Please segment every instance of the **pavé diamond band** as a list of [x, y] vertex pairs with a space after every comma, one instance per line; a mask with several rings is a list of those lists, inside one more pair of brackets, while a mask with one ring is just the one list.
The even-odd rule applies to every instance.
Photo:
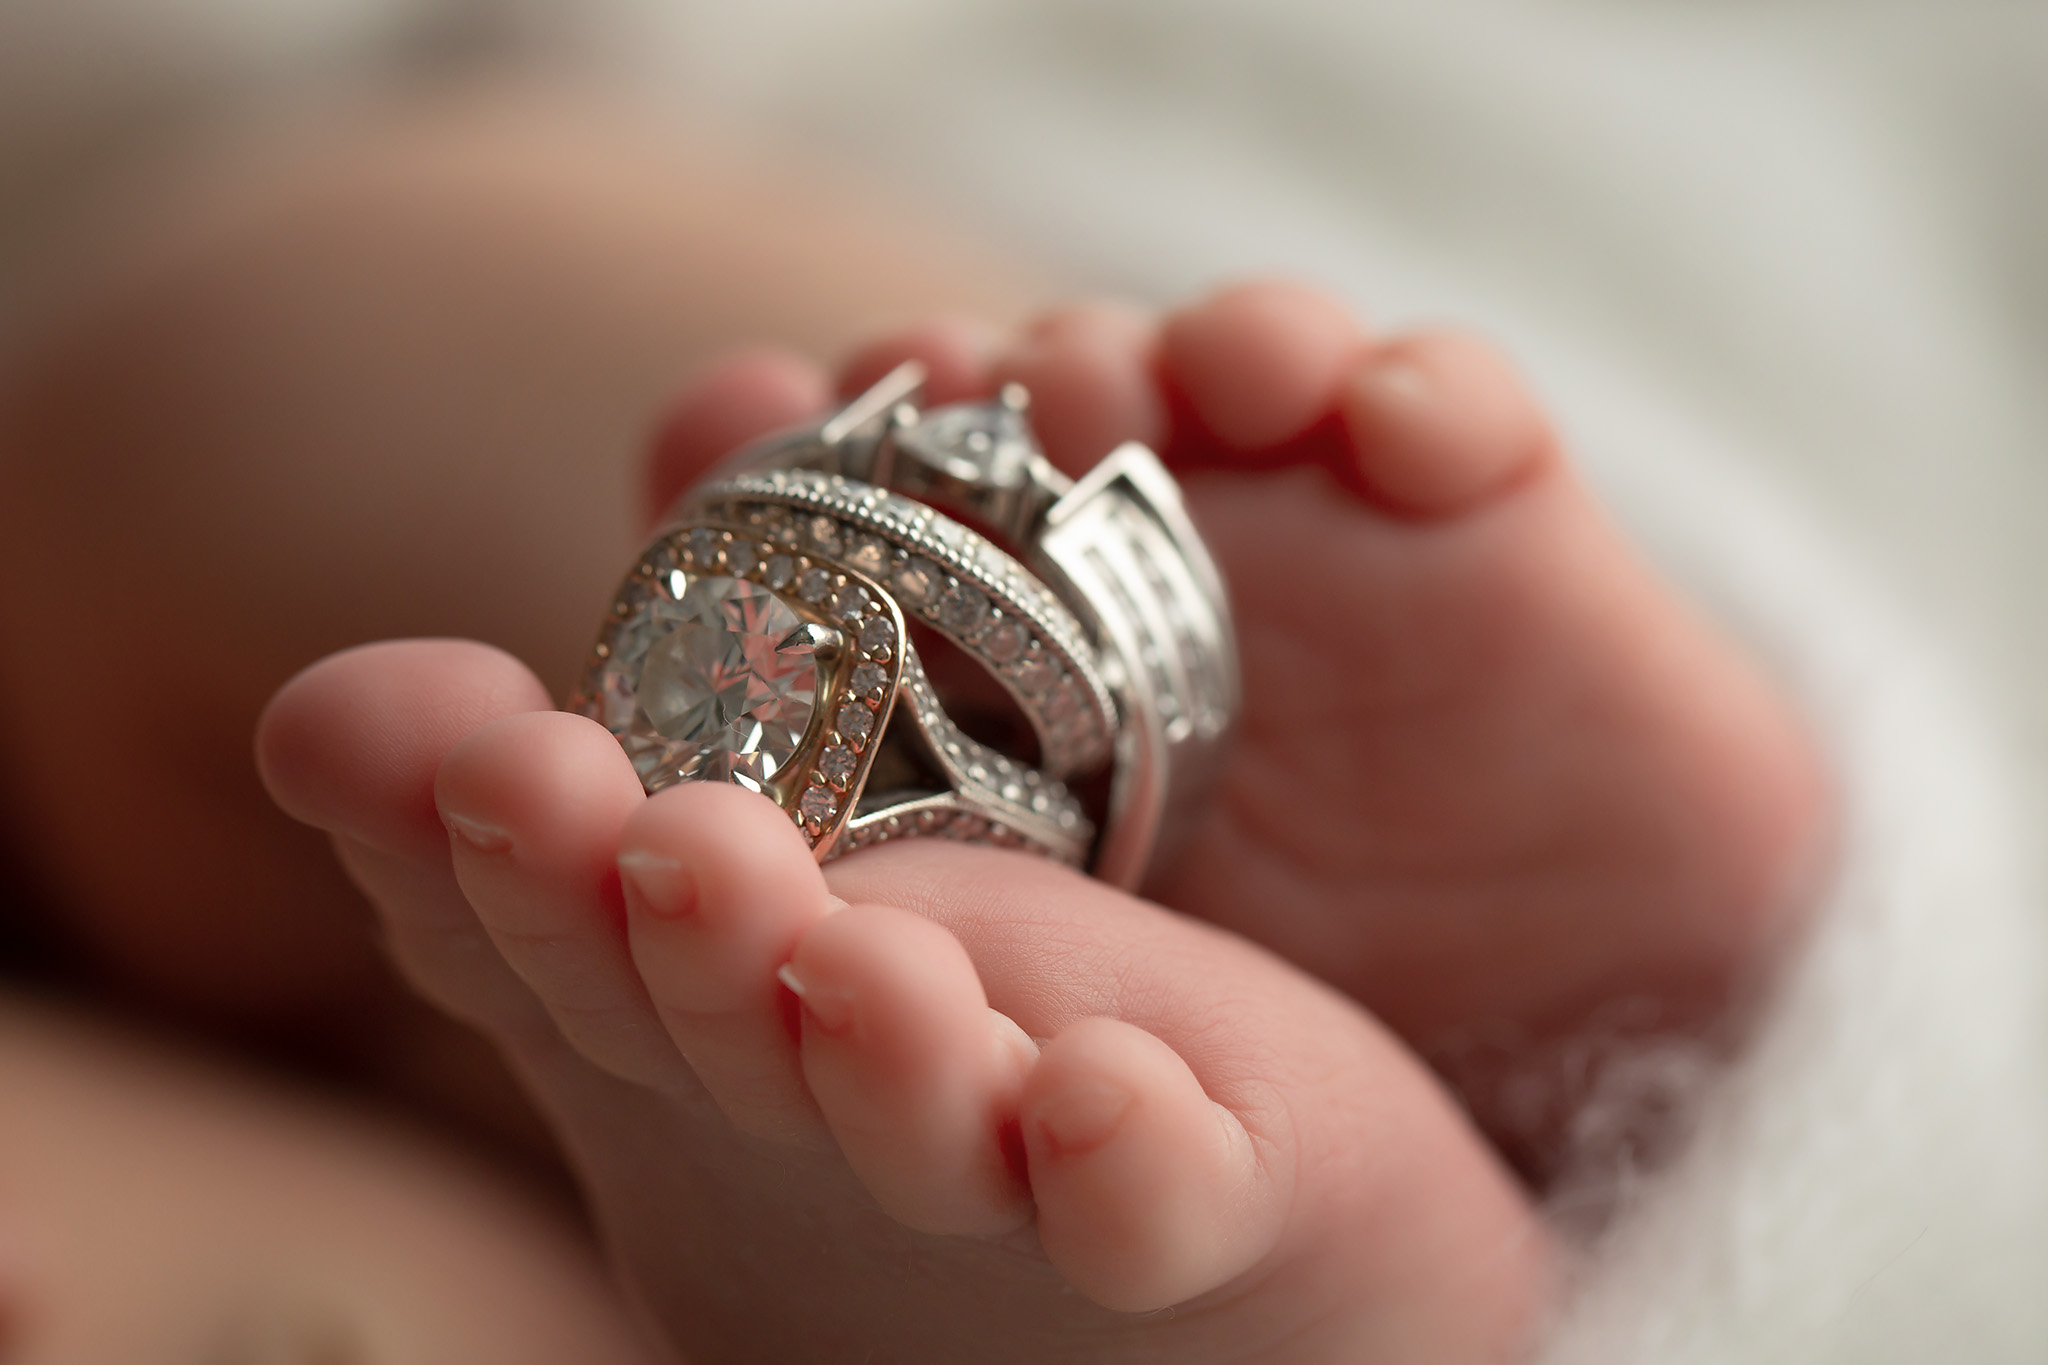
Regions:
[[[903, 366], [822, 425], [744, 448], [690, 494], [620, 592], [576, 704], [618, 734], [650, 791], [684, 778], [729, 778], [773, 795], [810, 834], [821, 858], [898, 834], [934, 834], [1034, 849], [1126, 886], [1138, 883], [1160, 844], [1205, 791], [1239, 702], [1234, 639], [1219, 577], [1181, 507], [1177, 485], [1148, 449], [1127, 444], [1077, 483], [1051, 466], [1030, 436], [1022, 390], [1008, 388], [997, 402], [919, 409], [920, 370]], [[1037, 767], [964, 736], [947, 716], [903, 627], [912, 620], [932, 629], [997, 679], [1037, 739]], [[1098, 829], [1060, 780], [1101, 770], [1112, 767]], [[893, 740], [884, 734], [893, 713], [910, 721]]]
[[773, 469], [710, 482], [693, 491], [683, 504], [689, 515], [781, 536], [879, 581], [907, 613], [945, 637], [995, 677], [1025, 716], [1037, 738], [1040, 766], [1055, 779], [1095, 770], [1110, 758], [1119, 717], [1091, 640], [1076, 614], [1017, 560], [959, 522], [917, 501], [838, 475], [800, 469]]

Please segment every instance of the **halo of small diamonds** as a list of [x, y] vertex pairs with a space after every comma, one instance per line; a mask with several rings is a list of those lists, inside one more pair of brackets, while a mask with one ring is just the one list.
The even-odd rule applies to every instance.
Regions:
[[[831, 633], [830, 661], [821, 658], [814, 702], [805, 709], [809, 726], [783, 762], [725, 773], [779, 801], [817, 847], [830, 846], [856, 804], [873, 758], [874, 742], [888, 722], [904, 665], [897, 644], [902, 626], [877, 585], [788, 541], [757, 537], [713, 525], [686, 523], [664, 531], [620, 587], [570, 708], [601, 722], [631, 748], [637, 729], [646, 729], [638, 688], [649, 651], [674, 625], [675, 610], [694, 589], [714, 588], [727, 597], [767, 594], [784, 614]], [[649, 793], [691, 774], [639, 767]], [[812, 542], [829, 538], [807, 527]]]
[[[695, 519], [664, 531], [621, 586], [572, 705], [628, 741], [640, 703], [633, 690], [653, 641], [669, 624], [675, 605], [695, 588], [723, 582], [757, 586], [800, 617], [835, 634], [830, 663], [821, 666], [809, 727], [787, 762], [770, 778], [753, 769], [734, 778], [778, 800], [824, 858], [913, 833], [1028, 850], [1078, 866], [1085, 860], [1093, 828], [1065, 785], [968, 737], [951, 723], [912, 652], [904, 649], [900, 611], [879, 578], [868, 578], [803, 546], [836, 543], [877, 561], [881, 539], [809, 518], [780, 520], [770, 516], [740, 529]], [[861, 816], [857, 807], [877, 746], [898, 697], [955, 789]], [[1051, 690], [1069, 677], [1055, 670], [1038, 635], [1028, 635], [1010, 661], [1043, 670], [1041, 693], [1058, 701]], [[939, 590], [932, 602], [964, 585], [923, 567]], [[975, 603], [964, 592], [954, 598], [956, 621]], [[657, 780], [642, 772], [650, 793], [678, 777], [665, 773]], [[907, 558], [899, 550], [885, 567], [900, 568]]]

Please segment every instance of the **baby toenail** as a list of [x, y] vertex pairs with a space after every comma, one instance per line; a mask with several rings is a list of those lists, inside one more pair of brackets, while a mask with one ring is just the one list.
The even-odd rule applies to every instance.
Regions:
[[444, 810], [442, 814], [443, 822], [450, 832], [475, 848], [487, 852], [501, 852], [510, 848], [512, 841], [509, 831], [487, 822]]
[[679, 860], [646, 850], [629, 849], [620, 852], [617, 857], [623, 887], [633, 908], [656, 916], [675, 917], [689, 914], [695, 908], [695, 887]]
[[1132, 1102], [1131, 1094], [1123, 1088], [1099, 1079], [1083, 1079], [1069, 1083], [1037, 1104], [1032, 1117], [1055, 1155], [1074, 1155], [1089, 1152], [1103, 1145], [1115, 1134]]
[[853, 1023], [852, 1000], [845, 990], [814, 988], [802, 980], [792, 963], [785, 963], [776, 970], [776, 976], [802, 1003], [803, 1009], [821, 1031], [831, 1036], [844, 1035]]

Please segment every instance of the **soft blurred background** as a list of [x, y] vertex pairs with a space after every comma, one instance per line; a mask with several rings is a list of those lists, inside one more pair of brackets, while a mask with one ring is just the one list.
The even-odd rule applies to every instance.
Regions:
[[1080, 0], [1002, 5], [767, 6], [675, 29], [681, 85], [972, 210], [988, 230], [1056, 257], [1092, 285], [1167, 300], [1245, 270], [1288, 270], [1333, 285], [1373, 318], [1460, 317], [1504, 335], [1590, 441], [1605, 437], [1607, 399], [1625, 393], [1787, 482], [1995, 683], [2038, 764], [2048, 757], [2048, 610], [2048, 120], [2048, 8], [2032, 4], [1684, 3], [1677, 0], [1463, 0], [1339, 5], [1307, 0]]
[[1428, 0], [1149, 0], [695, 4], [626, 0], [109, 0], [64, 4], [17, 0], [0, 10], [0, 190], [8, 228], [70, 176], [208, 105], [331, 89], [381, 69], [510, 53], [576, 69], [659, 107], [722, 115], [796, 144], [1057, 268], [1079, 286], [1163, 301], [1247, 271], [1284, 270], [1330, 285], [1377, 319], [1458, 316], [1505, 336], [1556, 396], [1566, 421], [1597, 442], [1605, 397], [1626, 394], [1711, 444], [1768, 469], [1826, 517], [1948, 646], [1966, 653], [2038, 767], [2048, 760], [2048, 615], [2039, 606], [2048, 571], [2048, 366], [2048, 8], [2019, 0], [1934, 3]]

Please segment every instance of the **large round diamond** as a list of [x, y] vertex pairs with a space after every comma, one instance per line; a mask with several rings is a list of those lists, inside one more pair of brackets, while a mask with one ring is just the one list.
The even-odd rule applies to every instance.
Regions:
[[679, 599], [647, 603], [645, 618], [627, 629], [634, 646], [613, 656], [618, 682], [630, 685], [634, 701], [631, 721], [621, 740], [649, 792], [684, 778], [731, 779], [758, 788], [788, 764], [802, 743], [816, 706], [819, 677], [812, 640], [798, 616], [771, 592], [747, 582], [722, 576], [691, 579]]

